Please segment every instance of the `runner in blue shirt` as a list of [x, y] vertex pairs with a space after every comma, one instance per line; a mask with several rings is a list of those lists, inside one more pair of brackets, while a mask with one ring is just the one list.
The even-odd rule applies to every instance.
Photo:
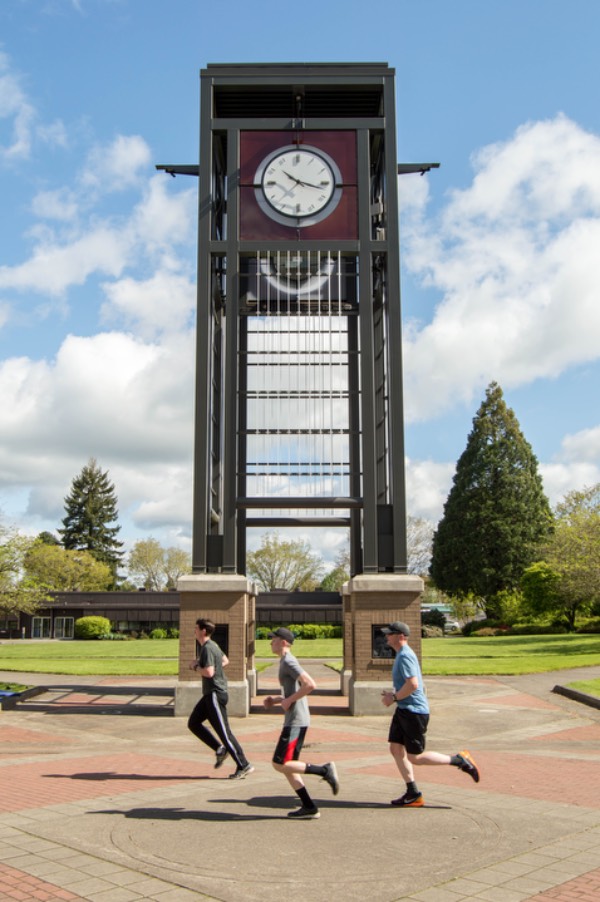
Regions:
[[431, 751], [425, 752], [425, 737], [429, 720], [429, 707], [424, 688], [422, 673], [417, 656], [408, 644], [410, 630], [406, 623], [396, 621], [382, 629], [388, 646], [394, 649], [396, 655], [392, 670], [393, 691], [382, 691], [382, 702], [388, 708], [394, 703], [396, 707], [390, 727], [388, 739], [391, 753], [399, 771], [406, 784], [406, 792], [398, 798], [391, 801], [392, 805], [400, 807], [423, 807], [424, 799], [414, 779], [413, 765], [452, 765], [469, 774], [475, 782], [479, 782], [480, 776], [477, 765], [468, 751], [462, 751], [452, 756]]

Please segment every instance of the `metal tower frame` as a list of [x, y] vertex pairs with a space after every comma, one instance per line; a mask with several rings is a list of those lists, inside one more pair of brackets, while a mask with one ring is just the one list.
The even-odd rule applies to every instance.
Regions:
[[[397, 164], [394, 73], [385, 63], [354, 64], [214, 64], [201, 71], [199, 166], [159, 165], [165, 172], [199, 176], [197, 351], [195, 427], [193, 572], [245, 573], [246, 532], [251, 526], [342, 525], [349, 528], [352, 573], [407, 572], [399, 242], [397, 173], [428, 171], [439, 164]], [[344, 214], [355, 222], [349, 234], [319, 236], [318, 230], [284, 229], [282, 235], [254, 237], [244, 224], [244, 205], [253, 189], [244, 183], [244, 141], [278, 132], [281, 143], [350, 134], [355, 145], [356, 175], [353, 206]], [[308, 466], [299, 450], [292, 467], [253, 450], [258, 432], [273, 444], [288, 419], [288, 435], [299, 445], [299, 434], [342, 436], [338, 461], [328, 460], [318, 493], [255, 492], [260, 471], [282, 480]], [[280, 385], [253, 387], [254, 363], [273, 366], [285, 328], [292, 335], [320, 330], [322, 317], [326, 353], [303, 352], [336, 375], [342, 357], [345, 385], [324, 393], [322, 385], [308, 389], [293, 388], [290, 374], [300, 354], [298, 337], [291, 339]], [[289, 423], [293, 403], [323, 409], [334, 401], [345, 406], [345, 422], [314, 430]], [[278, 400], [286, 414], [273, 429], [265, 412], [270, 400]], [[262, 352], [257, 333], [272, 330], [272, 343]], [[256, 422], [255, 409], [262, 411], [263, 422]], [[332, 327], [344, 334], [333, 338]]]

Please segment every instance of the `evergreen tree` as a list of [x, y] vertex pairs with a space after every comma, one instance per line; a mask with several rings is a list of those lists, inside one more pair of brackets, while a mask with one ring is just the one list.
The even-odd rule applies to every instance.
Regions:
[[62, 520], [63, 528], [58, 530], [64, 547], [71, 550], [87, 550], [98, 560], [109, 565], [113, 574], [113, 588], [117, 580], [117, 570], [124, 552], [120, 550], [124, 544], [116, 539], [121, 526], [113, 525], [118, 518], [117, 501], [114, 486], [109, 480], [107, 472], [102, 472], [95, 459], [91, 457], [87, 464], [73, 481], [69, 495], [65, 499], [66, 517]]
[[495, 598], [500, 592], [517, 590], [523, 570], [539, 557], [539, 546], [550, 534], [552, 517], [537, 468], [537, 460], [522, 433], [514, 412], [506, 406], [501, 388], [492, 382], [474, 420], [465, 450], [458, 461], [452, 487], [446, 502], [443, 515], [434, 535], [430, 573], [437, 587], [450, 594], [459, 596], [472, 593], [483, 598], [488, 616], [495, 615]]

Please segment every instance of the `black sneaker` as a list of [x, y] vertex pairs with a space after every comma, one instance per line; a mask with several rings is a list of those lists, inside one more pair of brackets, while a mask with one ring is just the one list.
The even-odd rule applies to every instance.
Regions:
[[464, 750], [457, 754], [457, 756], [461, 761], [459, 765], [459, 769], [469, 774], [476, 783], [480, 781], [480, 776], [478, 768], [474, 760], [468, 751]]
[[214, 766], [215, 770], [216, 769], [220, 768], [228, 755], [228, 751], [224, 745], [216, 752], [216, 758]]
[[339, 781], [336, 766], [334, 762], [331, 762], [324, 765], [326, 772], [322, 779], [326, 781], [330, 786], [334, 795], [339, 794]]
[[245, 767], [238, 767], [234, 773], [229, 776], [229, 780], [237, 780], [244, 779], [248, 775], [254, 772], [254, 767], [248, 763]]
[[391, 805], [398, 807], [416, 808], [424, 806], [424, 799], [422, 793], [412, 794], [412, 795], [407, 792], [403, 796], [391, 801]]
[[315, 806], [311, 807], [301, 807], [288, 813], [287, 818], [303, 819], [316, 819], [320, 817], [320, 810]]

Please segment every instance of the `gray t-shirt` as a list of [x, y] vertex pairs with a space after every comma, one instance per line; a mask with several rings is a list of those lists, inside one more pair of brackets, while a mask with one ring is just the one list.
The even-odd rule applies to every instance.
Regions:
[[201, 667], [206, 667], [210, 666], [214, 667], [214, 673], [213, 677], [202, 677], [202, 694], [205, 695], [215, 692], [224, 696], [227, 692], [227, 680], [224, 674], [222, 665], [223, 655], [222, 651], [218, 645], [209, 638], [201, 648], [199, 659], [199, 663]]
[[[295, 657], [289, 650], [281, 657], [279, 669], [279, 681], [282, 688], [282, 694], [286, 698], [295, 693], [299, 687], [298, 679], [304, 671]], [[308, 727], [310, 723], [310, 713], [307, 696], [304, 696], [293, 704], [284, 714], [284, 726], [295, 726]]]

